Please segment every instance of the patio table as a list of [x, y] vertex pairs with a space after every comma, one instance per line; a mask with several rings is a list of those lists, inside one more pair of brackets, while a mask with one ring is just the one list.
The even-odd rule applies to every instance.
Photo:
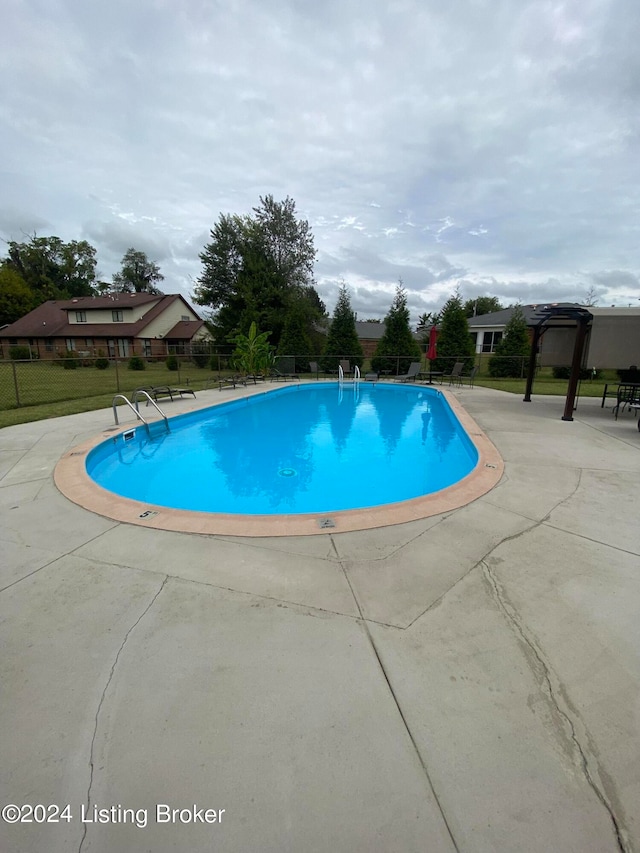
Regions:
[[440, 384], [442, 384], [443, 373], [436, 371], [422, 371], [417, 374], [417, 378], [426, 377], [427, 384], [434, 384], [433, 379], [439, 377]]

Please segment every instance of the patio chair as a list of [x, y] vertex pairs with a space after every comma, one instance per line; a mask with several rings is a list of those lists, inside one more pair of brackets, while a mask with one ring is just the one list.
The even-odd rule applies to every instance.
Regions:
[[317, 362], [311, 362], [310, 361], [309, 366], [310, 371], [316, 375], [316, 379], [318, 379], [320, 370]]
[[299, 380], [299, 376], [297, 374], [287, 373], [282, 373], [275, 368], [271, 368], [270, 375], [271, 381], [280, 381]]
[[350, 361], [346, 359], [342, 359], [341, 361], [340, 359], [340, 366], [342, 367], [343, 373], [344, 376], [348, 376], [351, 372], [351, 368]]
[[472, 368], [472, 369], [468, 377], [463, 377], [468, 380], [469, 387], [474, 387], [475, 376], [476, 376], [479, 369], [478, 365], [477, 365]]
[[416, 378], [418, 374], [421, 370], [421, 362], [412, 362], [406, 374], [396, 376], [394, 381], [399, 381], [404, 382], [412, 380]]
[[621, 410], [623, 413], [626, 406], [634, 410], [634, 416], [636, 413], [636, 404], [640, 403], [640, 385], [634, 384], [620, 384], [618, 387], [616, 403], [613, 408], [616, 421]]
[[[182, 398], [186, 395], [196, 396], [194, 389], [188, 388], [173, 388], [169, 386], [145, 386], [136, 389], [134, 392], [134, 398], [140, 390], [146, 392], [150, 398], [157, 402], [160, 398], [169, 398], [172, 402], [175, 396]], [[149, 402], [147, 399], [146, 403], [147, 407]]]
[[232, 387], [235, 389], [237, 385], [241, 384], [246, 387], [247, 383], [246, 379], [244, 377], [237, 375], [233, 375], [219, 380], [219, 390], [221, 391], [225, 388]]
[[455, 385], [461, 386], [462, 382], [462, 371], [464, 367], [464, 362], [456, 362], [453, 367], [450, 373], [444, 373], [443, 379], [449, 379], [449, 384], [452, 385], [457, 384]]

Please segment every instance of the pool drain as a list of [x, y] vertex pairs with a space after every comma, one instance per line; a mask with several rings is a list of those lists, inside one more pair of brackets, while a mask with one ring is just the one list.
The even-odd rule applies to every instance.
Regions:
[[292, 477], [297, 475], [297, 471], [295, 469], [291, 468], [283, 468], [278, 471], [280, 476], [285, 477]]

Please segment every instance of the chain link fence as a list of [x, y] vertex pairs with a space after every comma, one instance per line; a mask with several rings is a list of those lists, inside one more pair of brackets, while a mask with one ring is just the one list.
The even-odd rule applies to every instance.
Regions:
[[71, 357], [36, 360], [0, 360], [0, 410], [10, 409], [76, 399], [99, 398], [122, 393], [127, 395], [137, 388], [145, 386], [182, 385], [203, 388], [207, 383], [231, 370], [230, 353], [218, 352], [199, 358], [177, 354], [158, 358], [144, 358], [136, 356], [127, 359], [85, 358], [75, 354]]
[[[233, 363], [231, 349], [177, 354], [157, 358], [136, 356], [128, 358], [85, 358], [82, 353], [72, 353], [63, 358], [15, 360], [0, 360], [0, 411], [4, 410], [77, 399], [102, 398], [108, 406], [110, 397], [119, 394], [129, 395], [138, 387], [183, 385], [198, 390], [215, 386], [222, 377], [238, 372]], [[273, 365], [281, 373], [305, 375], [310, 379], [337, 376], [339, 362], [348, 362], [352, 366], [363, 361], [361, 357], [347, 355], [328, 359], [324, 355], [277, 356]], [[405, 373], [404, 366], [408, 357], [399, 355], [385, 357], [392, 366], [383, 373], [390, 378]], [[489, 375], [488, 362], [493, 355], [477, 354], [474, 363], [478, 368], [476, 378]], [[528, 359], [522, 357], [516, 371], [521, 379], [527, 376]], [[362, 376], [370, 369], [370, 359], [364, 359], [361, 369]], [[423, 355], [421, 368], [428, 373], [429, 363]], [[450, 370], [458, 359], [451, 357], [446, 360], [451, 362]]]

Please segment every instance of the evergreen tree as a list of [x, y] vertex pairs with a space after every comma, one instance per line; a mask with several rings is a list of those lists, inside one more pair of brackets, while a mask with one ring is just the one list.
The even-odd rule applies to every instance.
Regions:
[[463, 361], [465, 373], [471, 370], [474, 359], [474, 345], [471, 337], [460, 294], [456, 292], [446, 303], [441, 313], [437, 342], [437, 358], [433, 364], [434, 370], [447, 374], [451, 372], [455, 363]]
[[408, 370], [410, 363], [421, 360], [421, 353], [419, 345], [413, 336], [410, 326], [410, 315], [407, 306], [407, 296], [401, 280], [396, 289], [396, 293], [388, 314], [385, 319], [386, 326], [385, 331], [376, 348], [372, 363], [372, 369], [376, 372], [389, 371], [398, 374], [405, 374]]
[[361, 368], [364, 361], [364, 354], [356, 333], [354, 312], [351, 307], [347, 286], [343, 283], [340, 288], [337, 302], [329, 330], [321, 363], [322, 370], [326, 372], [337, 372], [340, 359], [349, 359], [352, 368], [356, 365]]
[[493, 377], [512, 377], [519, 378], [524, 376], [525, 366], [530, 354], [530, 339], [527, 324], [521, 307], [516, 305], [512, 315], [505, 327], [503, 337], [497, 345], [493, 354], [489, 361], [489, 374]]
[[277, 351], [278, 355], [295, 356], [294, 372], [309, 373], [309, 357], [313, 354], [311, 341], [307, 332], [307, 324], [305, 314], [301, 306], [296, 305], [289, 312], [285, 320], [284, 327]]

